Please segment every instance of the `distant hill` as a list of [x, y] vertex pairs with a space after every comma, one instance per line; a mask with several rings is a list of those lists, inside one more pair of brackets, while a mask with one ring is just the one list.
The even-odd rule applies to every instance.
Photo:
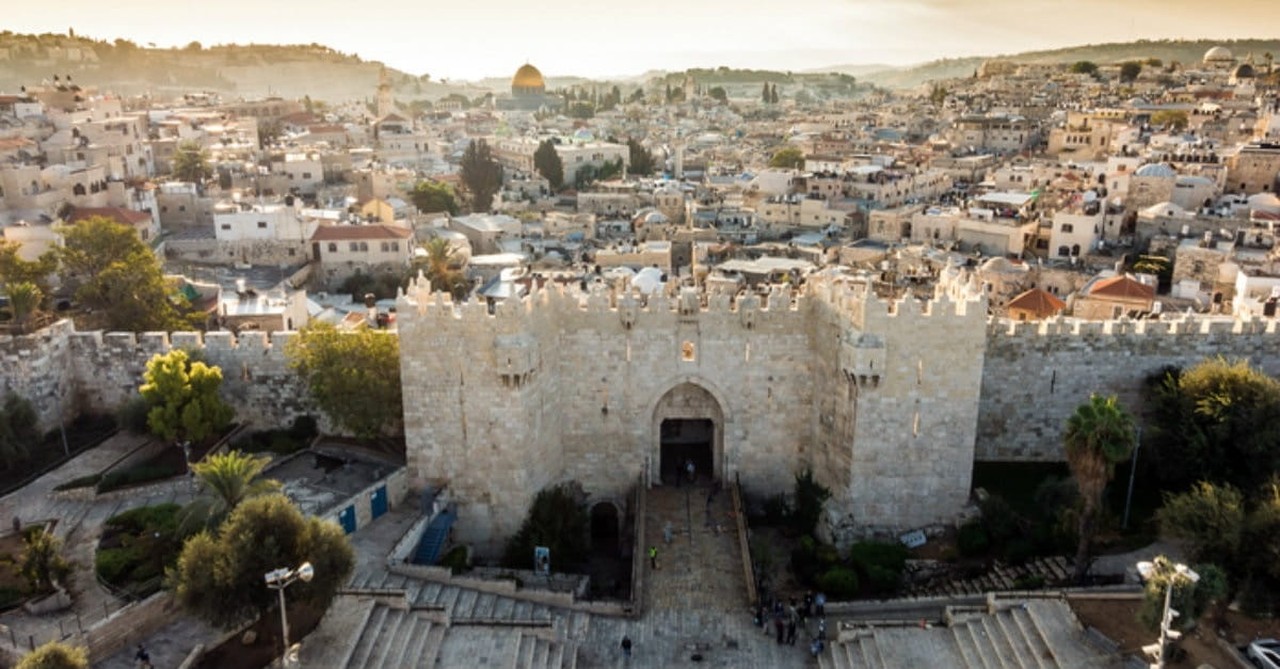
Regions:
[[[1186, 64], [1200, 62], [1205, 51], [1215, 46], [1225, 46], [1239, 59], [1253, 53], [1255, 63], [1261, 63], [1263, 53], [1270, 53], [1280, 60], [1280, 39], [1242, 39], [1238, 40], [1140, 40], [1135, 42], [1080, 46], [1014, 54], [939, 60], [911, 67], [890, 68], [879, 71], [856, 74], [861, 81], [888, 88], [913, 88], [930, 81], [971, 76], [984, 61], [991, 60], [1003, 60], [1033, 64], [1060, 63], [1064, 64], [1087, 60], [1102, 65], [1154, 58], [1167, 63], [1175, 61]], [[833, 66], [838, 71], [846, 71], [847, 66]]]

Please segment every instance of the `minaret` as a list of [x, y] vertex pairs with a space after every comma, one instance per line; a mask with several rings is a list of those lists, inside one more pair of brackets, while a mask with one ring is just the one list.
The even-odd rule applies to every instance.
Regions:
[[379, 119], [384, 118], [394, 112], [394, 104], [392, 96], [392, 91], [386, 67], [384, 65], [380, 71], [378, 89], [377, 87], [376, 112]]

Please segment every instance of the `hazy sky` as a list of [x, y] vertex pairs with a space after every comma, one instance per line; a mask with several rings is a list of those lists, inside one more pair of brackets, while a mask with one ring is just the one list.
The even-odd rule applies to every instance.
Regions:
[[532, 62], [548, 75], [631, 75], [650, 70], [722, 65], [794, 70], [849, 63], [907, 64], [948, 57], [1010, 53], [1034, 49], [1146, 38], [1276, 38], [1276, 0], [753, 0], [544, 0], [538, 3], [513, 0], [341, 0], [217, 0], [50, 0], [49, 2], [7, 2], [0, 28], [21, 32], [75, 32], [95, 38], [127, 37], [142, 45], [175, 46], [197, 40], [207, 45], [226, 43], [320, 43], [416, 74], [429, 73], [435, 79], [509, 76], [522, 62]]

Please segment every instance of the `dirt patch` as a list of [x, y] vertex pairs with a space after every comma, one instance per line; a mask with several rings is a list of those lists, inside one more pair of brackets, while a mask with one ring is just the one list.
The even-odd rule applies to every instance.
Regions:
[[[1227, 612], [1218, 626], [1208, 614], [1202, 619], [1196, 629], [1185, 635], [1180, 645], [1187, 655], [1178, 661], [1166, 663], [1170, 669], [1195, 669], [1203, 664], [1225, 669], [1236, 666], [1226, 652], [1217, 645], [1214, 630], [1220, 628], [1223, 638], [1235, 646], [1241, 646], [1254, 638], [1280, 636], [1280, 620], [1256, 620], [1235, 612]], [[1158, 642], [1158, 633], [1151, 633], [1135, 620], [1140, 600], [1073, 599], [1069, 600], [1071, 607], [1083, 624], [1095, 628], [1119, 645], [1123, 654], [1140, 654], [1142, 646]]]
[[[242, 643], [243, 633], [238, 634], [204, 654], [196, 665], [196, 669], [220, 669], [231, 667], [242, 669], [259, 669], [268, 665], [279, 657], [281, 648], [279, 610], [273, 610], [268, 612], [250, 628], [257, 634], [255, 642], [247, 645]], [[318, 624], [324, 612], [302, 604], [288, 606], [288, 615], [291, 641], [295, 644], [313, 630]]]

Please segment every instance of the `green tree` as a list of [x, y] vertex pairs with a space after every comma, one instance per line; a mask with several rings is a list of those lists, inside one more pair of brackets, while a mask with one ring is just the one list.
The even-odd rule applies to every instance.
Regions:
[[186, 523], [188, 527], [198, 526], [209, 528], [217, 527], [238, 505], [247, 499], [268, 494], [278, 493], [282, 487], [277, 480], [259, 478], [262, 472], [271, 461], [270, 457], [247, 454], [235, 450], [225, 453], [210, 455], [201, 462], [192, 465], [192, 470], [200, 486], [201, 495], [186, 508]]
[[75, 646], [57, 641], [49, 641], [28, 654], [17, 664], [15, 669], [89, 669], [90, 666], [87, 649], [80, 646]]
[[550, 548], [553, 565], [558, 569], [571, 569], [584, 563], [589, 553], [589, 516], [586, 503], [586, 495], [577, 483], [566, 483], [540, 491], [536, 496], [520, 529], [507, 543], [502, 562], [508, 568], [530, 569], [533, 565], [534, 547], [543, 546]]
[[460, 264], [452, 244], [446, 239], [438, 237], [430, 240], [422, 246], [425, 252], [424, 256], [415, 258], [413, 271], [419, 271], [431, 284], [432, 290], [449, 292], [456, 301], [464, 298], [470, 286], [464, 274], [459, 269]]
[[104, 217], [93, 217], [62, 229], [64, 244], [59, 250], [63, 276], [67, 284], [74, 287], [76, 298], [85, 306], [102, 314], [107, 329], [133, 331], [168, 330], [190, 325], [184, 318], [173, 297], [174, 293], [164, 278], [160, 262], [131, 228]]
[[777, 104], [779, 101], [779, 97], [776, 83], [772, 86], [769, 103], [773, 104]]
[[289, 602], [309, 605], [323, 611], [354, 566], [354, 553], [343, 531], [333, 522], [305, 516], [283, 495], [264, 495], [243, 501], [216, 531], [204, 531], [187, 540], [175, 568], [169, 573], [177, 601], [188, 611], [216, 626], [231, 627], [249, 618], [261, 615], [277, 602], [277, 595], [263, 583], [263, 575], [279, 567], [295, 567], [307, 561], [313, 565], [316, 574], [311, 582], [296, 582], [289, 589]]
[[791, 515], [791, 525], [794, 529], [802, 534], [809, 535], [813, 534], [820, 519], [823, 506], [831, 496], [830, 490], [816, 481], [813, 476], [812, 470], [807, 469], [795, 475], [794, 492], [795, 503]]
[[1155, 126], [1167, 127], [1174, 130], [1184, 130], [1188, 125], [1188, 116], [1186, 112], [1181, 110], [1159, 110], [1152, 114], [1151, 119], [1151, 124]]
[[48, 251], [33, 261], [24, 260], [19, 253], [21, 245], [15, 242], [0, 240], [0, 285], [6, 287], [19, 283], [30, 283], [36, 285], [46, 297], [52, 294], [50, 288], [49, 279], [58, 269], [58, 253], [54, 250]]
[[1163, 505], [1156, 514], [1162, 534], [1190, 542], [1195, 560], [1233, 566], [1241, 539], [1245, 520], [1244, 500], [1239, 490], [1227, 484], [1217, 485], [1207, 482], [1201, 482], [1188, 491], [1180, 494], [1165, 493]]
[[771, 100], [769, 83], [766, 81], [763, 85], [761, 97], [761, 102], [768, 104]]
[[546, 140], [540, 143], [533, 156], [535, 169], [541, 175], [548, 180], [551, 190], [557, 193], [564, 187], [564, 170], [562, 161], [555, 148], [555, 143], [551, 140]]
[[1247, 361], [1229, 361], [1221, 357], [1206, 360], [1185, 371], [1167, 373], [1155, 383], [1150, 404], [1154, 417], [1152, 435], [1157, 473], [1166, 489], [1181, 490], [1200, 480], [1216, 483], [1228, 483], [1244, 491], [1255, 490], [1280, 468], [1280, 450], [1274, 447], [1280, 440], [1280, 382], [1249, 365]]
[[1091, 541], [1107, 484], [1113, 477], [1115, 465], [1129, 457], [1135, 442], [1135, 428], [1132, 418], [1118, 403], [1116, 398], [1092, 395], [1089, 401], [1079, 406], [1068, 420], [1064, 437], [1068, 465], [1080, 491], [1081, 507], [1078, 523], [1078, 543], [1075, 565], [1075, 579], [1080, 582], [1088, 571]]
[[157, 354], [148, 361], [139, 391], [150, 407], [147, 418], [148, 426], [155, 435], [179, 443], [186, 441], [199, 442], [223, 430], [233, 417], [233, 409], [221, 398], [219, 393], [223, 378], [221, 369], [190, 358], [186, 350], [174, 349], [164, 354]]
[[425, 213], [446, 212], [451, 215], [458, 215], [458, 205], [453, 190], [448, 184], [430, 180], [424, 180], [417, 183], [410, 194], [410, 198], [419, 211]]
[[490, 210], [494, 196], [502, 185], [502, 168], [492, 156], [490, 148], [485, 140], [472, 140], [463, 155], [460, 167], [460, 176], [471, 197], [471, 206], [473, 211], [486, 212]]
[[6, 469], [14, 468], [27, 460], [30, 455], [30, 445], [39, 443], [38, 416], [30, 401], [10, 392], [5, 398], [3, 405], [0, 409], [0, 463]]
[[627, 140], [627, 144], [629, 152], [629, 171], [633, 174], [646, 176], [652, 174], [655, 169], [655, 161], [652, 153], [648, 150], [637, 140], [632, 138]]
[[41, 528], [36, 528], [24, 533], [24, 550], [17, 569], [32, 591], [42, 593], [51, 592], [60, 585], [65, 585], [65, 581], [72, 571], [72, 567], [60, 554], [62, 543], [55, 536]]
[[44, 294], [36, 284], [29, 282], [8, 283], [6, 287], [15, 322], [20, 330], [24, 330], [28, 321], [38, 310], [43, 301]]
[[181, 142], [176, 148], [172, 164], [172, 173], [175, 178], [181, 181], [190, 182], [202, 186], [204, 182], [212, 176], [213, 171], [209, 163], [209, 152], [198, 143], [193, 141]]
[[793, 147], [785, 147], [774, 153], [769, 162], [769, 166], [775, 168], [794, 169], [802, 167], [804, 163], [805, 157], [803, 153], [799, 148]]
[[291, 365], [305, 381], [310, 397], [341, 428], [360, 437], [372, 437], [399, 433], [403, 415], [400, 378], [399, 341], [395, 334], [364, 328], [351, 332], [341, 332], [329, 324], [318, 322], [303, 329], [286, 343], [286, 353]]
[[721, 103], [728, 103], [728, 95], [726, 89], [721, 86], [715, 86], [708, 91], [708, 95], [713, 99]]
[[1078, 74], [1097, 75], [1098, 67], [1093, 61], [1079, 61], [1070, 66], [1070, 72]]
[[1142, 69], [1142, 63], [1135, 61], [1129, 61], [1121, 64], [1119, 76], [1122, 82], [1130, 83], [1136, 80]]

